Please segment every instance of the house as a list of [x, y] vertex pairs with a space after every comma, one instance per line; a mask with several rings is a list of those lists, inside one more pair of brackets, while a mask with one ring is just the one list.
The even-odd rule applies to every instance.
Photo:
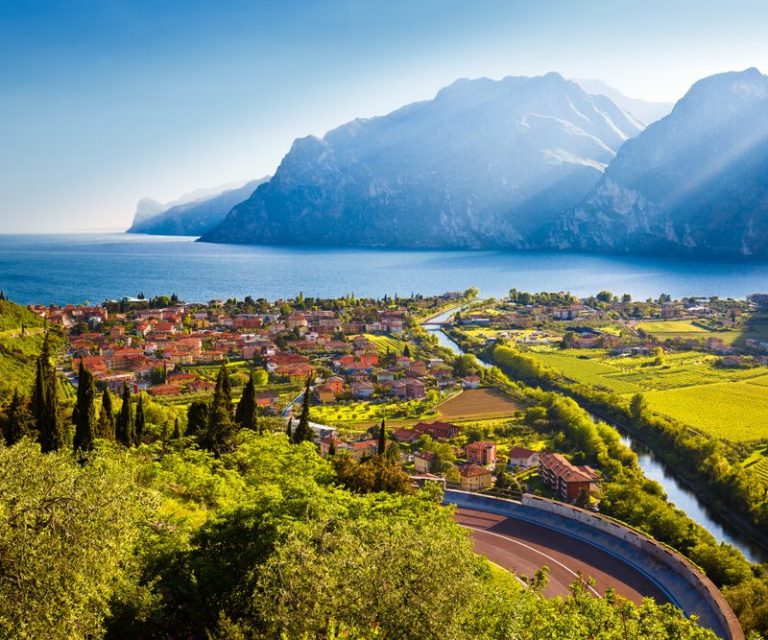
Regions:
[[335, 395], [339, 395], [343, 393], [345, 384], [343, 379], [339, 376], [331, 376], [324, 383], [328, 388], [332, 390]]
[[494, 467], [496, 462], [496, 447], [495, 443], [488, 441], [478, 441], [467, 444], [465, 450], [467, 462], [475, 464], [479, 466]]
[[369, 399], [373, 394], [374, 386], [368, 382], [356, 382], [351, 385], [352, 396], [356, 399], [360, 400], [365, 399]]
[[413, 458], [415, 471], [419, 473], [425, 473], [430, 471], [432, 463], [435, 457], [434, 452], [425, 451], [415, 452]]
[[429, 435], [434, 439], [441, 439], [446, 440], [455, 437], [459, 434], [459, 428], [453, 424], [440, 421], [436, 421], [431, 423], [420, 422], [414, 426], [414, 430], [420, 434], [425, 433]]
[[337, 451], [343, 451], [349, 454], [355, 459], [359, 461], [364, 458], [371, 457], [377, 454], [378, 450], [378, 439], [370, 439], [349, 443], [343, 442], [337, 446]]
[[423, 399], [426, 394], [426, 388], [424, 383], [420, 380], [413, 378], [396, 380], [390, 384], [390, 393], [399, 399], [403, 400], [418, 399]]
[[508, 458], [508, 465], [511, 467], [518, 467], [526, 469], [530, 468], [538, 464], [539, 458], [538, 452], [522, 447], [514, 447], [509, 451]]
[[461, 490], [466, 491], [481, 491], [491, 487], [493, 483], [492, 478], [492, 473], [488, 468], [469, 463], [461, 466], [459, 469]]
[[420, 435], [420, 433], [412, 429], [400, 428], [394, 431], [393, 436], [396, 442], [409, 444], [417, 440]]
[[336, 395], [333, 390], [333, 388], [326, 384], [317, 386], [314, 390], [315, 394], [319, 402], [324, 403], [329, 403], [335, 401]]
[[163, 384], [159, 385], [156, 385], [149, 388], [149, 393], [154, 396], [173, 396], [181, 394], [183, 388], [179, 385], [173, 384]]
[[462, 379], [462, 387], [465, 389], [478, 389], [482, 381], [480, 377], [475, 375], [471, 375]]
[[582, 491], [593, 493], [600, 478], [590, 466], [575, 466], [562, 455], [548, 452], [539, 454], [539, 471], [543, 481], [563, 500], [572, 501], [576, 499]]

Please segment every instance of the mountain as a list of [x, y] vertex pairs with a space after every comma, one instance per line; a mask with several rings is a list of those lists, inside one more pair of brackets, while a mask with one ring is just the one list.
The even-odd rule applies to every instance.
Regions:
[[576, 83], [589, 94], [606, 96], [614, 103], [637, 119], [644, 127], [664, 117], [670, 113], [674, 105], [668, 102], [650, 102], [626, 96], [614, 88], [599, 80], [591, 79], [574, 79]]
[[576, 84], [552, 73], [539, 77], [508, 77], [502, 80], [459, 80], [438, 92], [434, 99], [409, 105], [385, 116], [356, 120], [327, 133], [322, 139], [310, 136], [296, 140], [272, 179], [231, 210], [223, 223], [200, 238], [209, 242], [411, 247], [523, 247], [564, 209], [578, 203], [595, 185], [620, 146], [642, 128], [607, 97], [589, 95]]
[[211, 230], [223, 220], [232, 207], [248, 198], [258, 186], [268, 179], [265, 178], [251, 181], [237, 188], [222, 191], [198, 190], [181, 198], [173, 203], [163, 205], [151, 199], [143, 199], [139, 203], [134, 221], [128, 232], [161, 235], [201, 235]]
[[596, 186], [581, 204], [565, 213], [548, 234], [549, 247], [621, 252], [656, 252], [745, 256], [753, 255], [768, 256], [768, 78], [752, 67], [744, 71], [719, 74], [697, 82], [666, 117], [651, 125], [640, 135], [623, 146]]

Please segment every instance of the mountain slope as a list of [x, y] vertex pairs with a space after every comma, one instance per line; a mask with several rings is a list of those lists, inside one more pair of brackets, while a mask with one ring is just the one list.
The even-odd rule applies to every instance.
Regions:
[[677, 104], [670, 115], [648, 127], [641, 135], [623, 146], [597, 186], [581, 204], [565, 214], [550, 232], [548, 242], [550, 247], [625, 252], [658, 252], [768, 256], [768, 78], [754, 68], [745, 71], [720, 74], [698, 81]]
[[231, 208], [249, 197], [258, 186], [267, 179], [252, 180], [239, 188], [231, 189], [212, 195], [206, 195], [198, 199], [177, 204], [166, 208], [161, 205], [160, 210], [150, 215], [139, 216], [139, 211], [152, 210], [152, 205], [159, 205], [154, 200], [142, 207], [142, 203], [146, 203], [147, 199], [140, 201], [136, 217], [128, 232], [162, 235], [201, 235], [211, 230], [223, 220]]
[[641, 127], [606, 98], [588, 96], [580, 87], [553, 73], [538, 78], [510, 77], [500, 80], [460, 80], [440, 91], [433, 100], [412, 104], [383, 117], [356, 120], [331, 131], [322, 139], [311, 137], [296, 140], [271, 181], [259, 187], [249, 199], [234, 207], [223, 223], [200, 239], [211, 242], [419, 247], [526, 247], [532, 234], [538, 233], [564, 209], [581, 200], [598, 180], [625, 140], [639, 133]]
[[636, 118], [645, 126], [650, 124], [664, 117], [670, 113], [674, 105], [667, 102], [651, 102], [627, 96], [600, 80], [588, 79], [573, 79], [577, 84], [589, 94], [606, 96], [619, 107]]

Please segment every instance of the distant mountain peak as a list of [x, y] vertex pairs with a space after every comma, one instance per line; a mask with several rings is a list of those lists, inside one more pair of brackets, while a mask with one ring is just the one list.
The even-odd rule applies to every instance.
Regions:
[[296, 139], [270, 182], [260, 186], [248, 200], [235, 207], [219, 227], [203, 236], [203, 240], [225, 242], [440, 247], [525, 246], [527, 237], [566, 207], [580, 200], [592, 187], [624, 141], [638, 134], [642, 128], [607, 98], [593, 99], [578, 86], [555, 73], [534, 77], [506, 77], [501, 80], [461, 78], [437, 92], [434, 98], [405, 106], [385, 116], [355, 120], [329, 131], [322, 139], [312, 136]]
[[665, 102], [653, 102], [627, 96], [613, 87], [600, 80], [594, 79], [574, 79], [573, 81], [591, 95], [603, 95], [632, 116], [644, 127], [656, 121], [669, 114], [673, 107], [673, 103]]

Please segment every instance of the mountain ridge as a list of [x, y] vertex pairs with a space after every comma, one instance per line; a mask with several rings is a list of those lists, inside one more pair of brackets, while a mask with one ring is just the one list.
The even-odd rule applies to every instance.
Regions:
[[579, 201], [592, 188], [621, 145], [641, 131], [635, 121], [605, 97], [594, 98], [557, 73], [532, 78], [511, 76], [498, 81], [460, 79], [439, 91], [433, 99], [409, 104], [385, 116], [354, 120], [330, 131], [321, 138], [312, 136], [296, 139], [271, 180], [258, 188], [249, 199], [234, 207], [221, 224], [200, 239], [212, 242], [302, 244], [436, 248], [527, 247], [528, 237], [568, 206]]

